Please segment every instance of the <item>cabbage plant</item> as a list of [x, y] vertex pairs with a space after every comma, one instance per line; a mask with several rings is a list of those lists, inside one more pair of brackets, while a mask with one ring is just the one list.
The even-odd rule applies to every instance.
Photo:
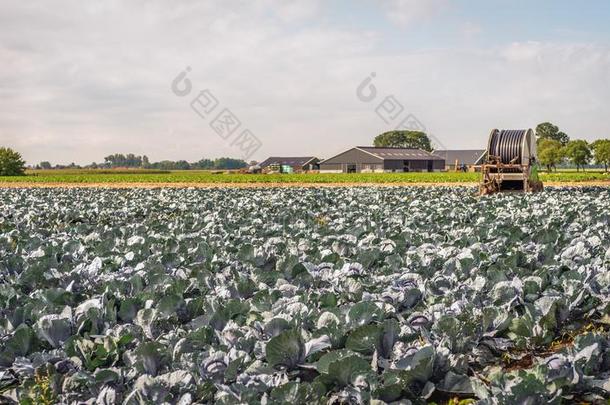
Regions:
[[597, 403], [610, 396], [610, 191], [606, 188], [551, 188], [536, 194], [505, 194], [480, 197], [470, 188], [341, 187], [337, 188], [192, 189], [0, 189], [0, 403], [132, 404], [257, 403], [275, 404], [358, 403], [364, 404], [445, 402], [451, 398], [471, 399], [480, 404]]

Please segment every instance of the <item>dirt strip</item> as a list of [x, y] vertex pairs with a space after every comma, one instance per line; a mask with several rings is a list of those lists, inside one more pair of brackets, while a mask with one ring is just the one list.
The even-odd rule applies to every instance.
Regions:
[[[141, 188], [145, 189], [166, 188], [260, 188], [281, 187], [285, 188], [294, 187], [308, 187], [312, 188], [321, 187], [433, 187], [437, 186], [456, 187], [478, 187], [478, 182], [408, 182], [380, 183], [347, 182], [329, 183], [309, 183], [305, 182], [283, 183], [264, 182], [248, 183], [214, 183], [162, 182], [158, 183], [146, 182], [89, 183], [53, 182], [0, 182], [0, 188], [107, 188], [118, 189]], [[585, 181], [581, 182], [545, 182], [544, 186], [563, 187], [590, 187], [595, 186], [610, 187], [610, 181]]]

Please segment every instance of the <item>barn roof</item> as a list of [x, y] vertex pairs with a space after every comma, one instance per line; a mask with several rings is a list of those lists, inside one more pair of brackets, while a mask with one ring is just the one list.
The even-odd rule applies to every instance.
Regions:
[[258, 165], [263, 168], [273, 164], [283, 165], [298, 166], [303, 166], [318, 158], [309, 156], [307, 157], [270, 157], [265, 160]]
[[443, 157], [428, 152], [421, 149], [409, 148], [378, 147], [359, 146], [356, 148], [359, 149], [385, 160], [443, 160]]
[[458, 164], [471, 165], [478, 165], [483, 163], [484, 156], [486, 151], [484, 150], [435, 150], [433, 153], [444, 158], [446, 162], [446, 164], [451, 165], [455, 164], [456, 159]]

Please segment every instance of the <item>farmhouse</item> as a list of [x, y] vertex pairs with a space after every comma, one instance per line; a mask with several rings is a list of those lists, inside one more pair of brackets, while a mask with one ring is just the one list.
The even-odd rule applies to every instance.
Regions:
[[282, 173], [303, 172], [314, 170], [318, 170], [319, 166], [319, 159], [315, 157], [309, 156], [307, 157], [270, 157], [259, 164], [259, 165], [263, 172], [278, 172]]
[[486, 150], [435, 150], [433, 153], [445, 159], [445, 169], [450, 171], [457, 170], [464, 168], [469, 171], [475, 171], [480, 170], [480, 166], [482, 165], [485, 158]]
[[381, 147], [358, 146], [348, 150], [335, 156], [320, 162], [320, 172], [333, 173], [382, 172], [439, 171], [444, 169], [445, 165], [444, 159], [440, 157], [420, 149]]

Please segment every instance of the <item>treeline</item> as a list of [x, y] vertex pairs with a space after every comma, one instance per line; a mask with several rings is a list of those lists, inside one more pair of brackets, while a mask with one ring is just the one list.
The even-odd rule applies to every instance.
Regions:
[[567, 134], [559, 130], [559, 128], [551, 123], [547, 122], [538, 125], [536, 129], [538, 156], [539, 163], [546, 167], [548, 171], [557, 170], [557, 166], [563, 165], [569, 163], [575, 166], [577, 170], [593, 163], [598, 166], [603, 167], [607, 172], [610, 165], [610, 139], [599, 139], [593, 142], [589, 142], [580, 139], [576, 140], [571, 140]]
[[433, 151], [431, 140], [425, 132], [408, 130], [394, 130], [392, 131], [385, 132], [375, 137], [373, 143], [375, 147], [391, 147], [410, 148], [421, 149], [429, 152]]
[[172, 170], [229, 170], [245, 168], [249, 165], [243, 160], [223, 157], [224, 158], [210, 159], [204, 158], [194, 162], [189, 162], [185, 160], [172, 161], [170, 160], [165, 160], [157, 162], [150, 162], [149, 158], [145, 155], [139, 156], [131, 154], [113, 154], [105, 157], [103, 163], [92, 163], [88, 165], [82, 166], [72, 163], [69, 165], [53, 165], [47, 161], [40, 162], [35, 168], [38, 169], [76, 169], [80, 168], [87, 169], [105, 169], [122, 168], [145, 169]]

